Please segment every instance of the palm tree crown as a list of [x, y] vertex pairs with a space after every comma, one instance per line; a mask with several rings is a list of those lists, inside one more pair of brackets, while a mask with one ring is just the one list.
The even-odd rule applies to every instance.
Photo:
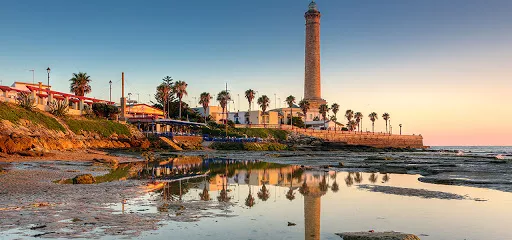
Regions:
[[176, 95], [179, 99], [179, 118], [180, 120], [182, 116], [181, 112], [182, 108], [182, 100], [183, 96], [189, 95], [186, 89], [188, 85], [186, 82], [182, 81], [178, 81], [174, 83], [172, 87], [172, 92], [176, 94]]
[[205, 122], [206, 122], [207, 114], [207, 110], [209, 106], [210, 102], [210, 101], [212, 98], [210, 94], [211, 93], [204, 92], [200, 94], [200, 99], [199, 104], [201, 104], [203, 106]]
[[287, 97], [285, 101], [290, 109], [290, 124], [292, 127], [293, 130], [293, 112], [292, 108], [295, 102], [295, 97], [291, 95]]
[[372, 122], [372, 132], [374, 132], [374, 123], [378, 118], [378, 116], [376, 112], [371, 112], [373, 113], [370, 113], [368, 117], [369, 117]]
[[310, 104], [306, 99], [305, 101], [304, 99], [299, 102], [299, 107], [300, 107], [302, 112], [304, 115], [304, 123], [306, 122], [307, 116], [307, 112], [308, 112], [310, 108]]
[[327, 115], [329, 111], [329, 106], [327, 104], [323, 104], [319, 106], [319, 112], [322, 116], [325, 123], [327, 116]]
[[382, 116], [383, 120], [384, 119], [386, 123], [386, 132], [388, 132], [388, 120], [390, 119], [390, 115], [388, 113], [384, 113]]
[[358, 129], [361, 130], [361, 126], [360, 125], [362, 122], [363, 114], [361, 112], [357, 112], [354, 114], [355, 120], [357, 124]]
[[350, 110], [346, 110], [345, 116], [349, 123], [353, 118], [354, 116], [354, 112], [353, 111], [349, 109]]
[[269, 107], [270, 100], [267, 95], [262, 95], [259, 99], [258, 97], [257, 103], [260, 107], [261, 108], [263, 113], [265, 113], [267, 108]]
[[71, 84], [70, 85], [70, 91], [74, 93], [75, 95], [80, 96], [85, 96], [85, 94], [87, 94], [91, 92], [91, 86], [89, 85], [91, 81], [90, 76], [87, 75], [87, 73], [79, 72], [78, 74], [73, 72], [73, 76], [70, 80]]
[[[228, 101], [232, 100], [231, 99], [230, 93], [228, 91], [222, 90], [224, 91], [219, 92], [216, 99], [219, 103], [223, 111], [223, 115], [225, 112], [225, 111]], [[226, 116], [226, 120], [227, 122], [227, 118]]]
[[255, 95], [255, 91], [251, 89], [249, 89], [245, 91], [245, 98], [248, 100], [249, 104], [249, 111], [251, 106], [253, 99], [254, 101]]

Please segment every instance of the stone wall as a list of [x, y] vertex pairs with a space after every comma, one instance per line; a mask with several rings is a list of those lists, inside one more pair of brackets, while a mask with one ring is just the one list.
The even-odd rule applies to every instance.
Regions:
[[353, 132], [349, 133], [345, 132], [319, 131], [314, 132], [308, 131], [306, 132], [301, 132], [301, 134], [318, 138], [322, 139], [325, 141], [342, 143], [350, 145], [358, 145], [369, 146], [379, 148], [424, 148], [423, 141], [423, 137], [420, 135], [390, 135], [378, 134], [374, 135], [370, 133], [357, 133]]

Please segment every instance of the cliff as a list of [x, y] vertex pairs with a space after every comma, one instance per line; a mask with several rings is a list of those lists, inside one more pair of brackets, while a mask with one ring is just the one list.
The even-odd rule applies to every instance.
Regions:
[[149, 141], [137, 130], [126, 124], [100, 119], [73, 118], [67, 117], [61, 118], [57, 118], [47, 113], [36, 110], [27, 110], [12, 104], [0, 103], [0, 153], [15, 154], [13, 153], [43, 152], [51, 150], [63, 150], [97, 148], [129, 148], [133, 147], [142, 148], [148, 148], [150, 145]]

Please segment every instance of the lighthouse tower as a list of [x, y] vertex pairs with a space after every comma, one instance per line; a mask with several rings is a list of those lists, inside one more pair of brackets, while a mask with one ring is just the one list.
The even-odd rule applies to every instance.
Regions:
[[313, 0], [309, 5], [307, 12], [304, 15], [306, 22], [305, 54], [305, 68], [304, 91], [304, 99], [310, 103], [310, 108], [312, 112], [317, 112], [320, 105], [323, 104], [327, 104], [325, 100], [321, 98], [321, 85], [320, 50], [320, 22], [321, 14], [318, 10], [316, 2]]

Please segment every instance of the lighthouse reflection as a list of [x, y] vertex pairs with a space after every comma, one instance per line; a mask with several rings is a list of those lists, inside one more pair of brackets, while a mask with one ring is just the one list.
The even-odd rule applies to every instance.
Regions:
[[[296, 207], [297, 201], [303, 201], [304, 239], [320, 239], [321, 227], [321, 198], [328, 193], [341, 194], [339, 183], [344, 181], [349, 186], [363, 182], [365, 177], [362, 173], [337, 173], [333, 171], [314, 170], [301, 167], [256, 161], [236, 161], [228, 159], [203, 159], [198, 157], [175, 158], [165, 162], [151, 165], [144, 169], [142, 175], [155, 179], [155, 185], [163, 185], [157, 191], [160, 197], [158, 211], [167, 212], [171, 201], [192, 201], [209, 202], [213, 204], [223, 204], [228, 207], [233, 208], [239, 207], [249, 209], [257, 209], [265, 214], [264, 206], [276, 202], [293, 202]], [[373, 174], [370, 179], [376, 178], [377, 174]]]

